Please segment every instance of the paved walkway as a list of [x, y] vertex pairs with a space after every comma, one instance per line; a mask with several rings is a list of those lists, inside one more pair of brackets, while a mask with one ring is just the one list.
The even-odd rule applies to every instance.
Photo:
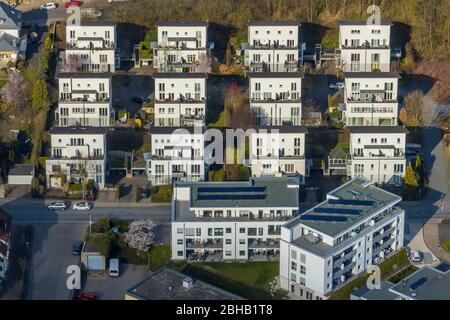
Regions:
[[426, 235], [424, 238], [427, 245], [440, 260], [444, 262], [450, 263], [450, 252], [442, 248], [440, 244], [439, 231], [439, 224], [442, 219], [431, 219], [424, 225], [424, 235]]

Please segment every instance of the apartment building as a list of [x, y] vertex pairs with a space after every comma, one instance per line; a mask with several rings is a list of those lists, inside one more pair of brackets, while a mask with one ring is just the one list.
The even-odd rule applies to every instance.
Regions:
[[368, 268], [378, 264], [394, 252], [403, 247], [405, 211], [396, 206], [402, 199], [395, 195], [376, 187], [371, 183], [361, 177], [350, 181], [327, 194], [326, 200], [283, 225], [281, 229], [280, 258], [280, 282], [281, 288], [288, 291], [293, 296], [300, 299], [315, 300], [326, 299], [328, 295], [361, 274], [365, 273]]
[[301, 125], [302, 115], [302, 103], [301, 96], [302, 80], [305, 74], [298, 72], [258, 72], [249, 74], [249, 89], [250, 107], [255, 112], [259, 126], [279, 126], [284, 124]]
[[54, 127], [50, 130], [51, 142], [51, 155], [50, 159], [46, 160], [46, 174], [47, 188], [62, 188], [65, 182], [70, 183], [77, 184], [93, 180], [95, 188], [103, 189], [105, 184], [107, 155], [107, 145], [106, 138], [107, 128], [99, 127]]
[[4, 211], [5, 210], [0, 209], [0, 283], [5, 280], [9, 266], [9, 258], [11, 246], [11, 235], [12, 217]]
[[157, 24], [157, 30], [158, 40], [154, 47], [154, 67], [160, 72], [195, 72], [201, 62], [211, 55], [211, 51], [214, 47], [213, 43], [208, 41], [208, 28], [209, 24], [206, 20], [205, 22], [161, 22]]
[[300, 42], [300, 21], [259, 21], [256, 20], [248, 22], [248, 43], [244, 43], [241, 47], [245, 52], [244, 64], [249, 67], [250, 72], [288, 72], [297, 71], [303, 62], [303, 51], [304, 47]]
[[204, 157], [204, 130], [200, 127], [153, 127], [150, 129], [152, 150], [150, 156], [147, 160], [147, 169], [148, 177], [153, 185], [158, 185], [171, 184], [177, 181], [204, 181], [206, 172]]
[[343, 113], [343, 117], [347, 126], [396, 126], [398, 123], [398, 102], [397, 98], [398, 92], [398, 80], [400, 77], [397, 73], [387, 72], [348, 72], [344, 73], [345, 79], [344, 99], [345, 105], [345, 109]]
[[309, 176], [309, 171], [306, 166], [305, 157], [305, 138], [307, 131], [307, 127], [297, 126], [275, 126], [271, 127], [261, 127], [252, 134], [250, 138], [250, 162], [252, 175], [256, 177], [265, 176], [279, 176], [283, 175], [298, 176], [300, 183], [305, 183], [305, 177]]
[[339, 41], [340, 59], [339, 64], [342, 71], [347, 72], [370, 72], [374, 71], [389, 72], [390, 68], [391, 51], [390, 40], [391, 22], [386, 20], [381, 20], [379, 25], [369, 24], [364, 20], [341, 20], [339, 23]]
[[113, 117], [112, 100], [112, 87], [111, 82], [112, 74], [108, 73], [59, 73], [57, 77], [59, 86], [59, 97], [58, 106], [55, 112], [55, 122], [57, 126], [65, 127], [76, 126], [105, 127], [110, 126]]
[[262, 178], [251, 178], [246, 182], [213, 182], [175, 183], [172, 204], [172, 260], [205, 261], [238, 260], [249, 260], [253, 261], [276, 260], [279, 256], [279, 242], [281, 225], [287, 220], [297, 215], [299, 206], [299, 179], [294, 177], [266, 177]]
[[23, 23], [22, 20], [22, 12], [10, 6], [2, 1], [0, 4], [0, 68], [8, 67], [8, 63], [16, 63], [19, 57], [25, 58], [27, 46], [27, 35], [22, 32]]
[[153, 77], [155, 81], [155, 126], [204, 126], [205, 122], [207, 93], [207, 74], [203, 73], [154, 73]]
[[83, 22], [81, 26], [66, 25], [66, 42], [65, 59], [70, 59], [78, 65], [72, 67], [78, 70], [70, 70], [68, 71], [101, 72], [99, 73], [115, 72], [115, 69], [120, 67], [120, 52], [117, 46], [116, 27], [115, 23], [103, 22]]
[[364, 177], [368, 180], [377, 183], [384, 183], [400, 185], [406, 169], [406, 157], [405, 153], [407, 128], [400, 126], [355, 126], [350, 128], [350, 158], [348, 161], [348, 175], [353, 178], [360, 177]]

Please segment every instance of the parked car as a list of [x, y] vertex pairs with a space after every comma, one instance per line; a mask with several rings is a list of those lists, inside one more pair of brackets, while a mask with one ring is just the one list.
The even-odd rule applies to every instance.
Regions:
[[132, 99], [133, 102], [141, 104], [145, 102], [150, 102], [150, 99], [146, 98], [142, 96], [134, 96]]
[[84, 292], [86, 293], [81, 293], [77, 298], [77, 300], [97, 300], [97, 297], [95, 293], [91, 292]]
[[140, 189], [140, 194], [139, 192], [140, 198], [148, 198], [150, 196], [150, 192], [148, 188], [146, 187], [144, 187]]
[[329, 87], [331, 89], [343, 89], [344, 87], [344, 83], [342, 82], [337, 82], [333, 84], [330, 84]]
[[119, 275], [119, 259], [115, 258], [111, 258], [109, 261], [109, 266], [108, 273], [110, 277], [118, 277]]
[[77, 256], [81, 255], [81, 254], [83, 247], [83, 242], [77, 242], [73, 244], [73, 252], [72, 250], [73, 255]]
[[66, 2], [64, 5], [66, 8], [71, 7], [80, 7], [82, 3], [80, 2], [82, 1], [75, 0], [71, 0], [73, 1]]
[[414, 262], [421, 262], [423, 258], [423, 254], [422, 252], [417, 250], [413, 250], [412, 252], [411, 250], [410, 257], [411, 255], [411, 260]]
[[49, 10], [56, 9], [58, 6], [58, 4], [54, 2], [50, 2], [48, 3], [42, 4], [39, 8], [42, 10]]
[[72, 209], [75, 210], [82, 211], [86, 211], [91, 209], [91, 205], [90, 203], [85, 201], [80, 201], [82, 202], [78, 202], [74, 203]]
[[57, 210], [65, 210], [69, 207], [67, 203], [63, 201], [54, 201], [56, 202], [52, 202], [47, 205], [47, 208], [52, 211]]

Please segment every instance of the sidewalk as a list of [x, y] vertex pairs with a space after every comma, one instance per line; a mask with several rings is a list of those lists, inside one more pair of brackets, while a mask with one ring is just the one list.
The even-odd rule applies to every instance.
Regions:
[[430, 219], [425, 225], [423, 230], [424, 240], [427, 246], [433, 253], [435, 255], [443, 262], [450, 263], [450, 252], [442, 248], [440, 243], [439, 228], [439, 224], [441, 221], [441, 219]]

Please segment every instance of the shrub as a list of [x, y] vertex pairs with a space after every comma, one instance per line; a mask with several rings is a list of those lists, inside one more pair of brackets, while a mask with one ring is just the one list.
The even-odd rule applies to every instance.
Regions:
[[105, 233], [110, 230], [111, 227], [110, 222], [108, 218], [101, 218], [96, 221], [96, 222], [92, 224], [91, 228], [93, 233]]
[[151, 198], [152, 202], [170, 202], [172, 198], [173, 190], [172, 186], [168, 185], [170, 186], [157, 186], [152, 189], [152, 193]]

